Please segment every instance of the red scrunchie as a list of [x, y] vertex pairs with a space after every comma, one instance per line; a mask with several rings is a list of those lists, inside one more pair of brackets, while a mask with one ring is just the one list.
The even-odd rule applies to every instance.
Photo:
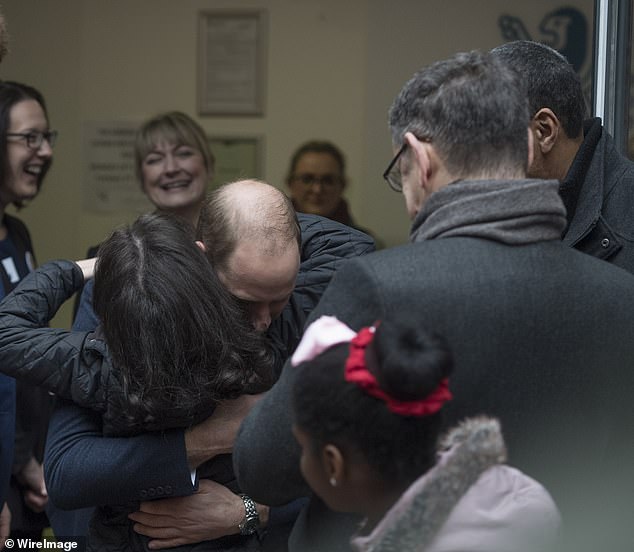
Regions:
[[363, 327], [350, 342], [350, 352], [346, 362], [344, 376], [346, 381], [356, 384], [368, 394], [385, 402], [390, 410], [397, 414], [405, 416], [425, 416], [437, 413], [444, 404], [453, 398], [448, 386], [448, 379], [444, 378], [433, 392], [423, 399], [408, 401], [397, 400], [391, 397], [381, 389], [375, 376], [368, 371], [365, 359], [365, 352], [367, 347], [373, 340], [376, 327]]

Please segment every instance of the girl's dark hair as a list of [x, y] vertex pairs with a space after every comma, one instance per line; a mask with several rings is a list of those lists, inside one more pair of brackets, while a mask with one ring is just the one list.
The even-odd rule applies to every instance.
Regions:
[[[365, 393], [358, 385], [344, 381], [344, 368], [349, 352], [349, 343], [331, 347], [314, 359], [299, 365], [293, 394], [294, 422], [310, 436], [316, 451], [329, 442], [343, 449], [358, 452], [385, 482], [401, 485], [408, 484], [430, 468], [435, 462], [436, 448], [442, 424], [442, 410], [434, 414], [421, 417], [399, 415], [390, 411], [386, 403]], [[407, 401], [426, 398], [449, 374], [453, 365], [450, 352], [442, 339], [419, 328], [406, 327], [399, 323], [384, 322], [379, 325], [372, 343], [366, 351], [366, 362], [383, 391], [395, 399]]]
[[192, 227], [178, 218], [163, 214], [150, 214], [142, 216], [130, 226], [117, 230], [100, 246], [95, 275], [94, 308], [102, 322], [104, 334], [113, 360], [114, 372], [123, 390], [120, 412], [125, 426], [133, 430], [140, 428], [182, 426], [184, 419], [194, 423], [209, 415], [218, 400], [234, 398], [246, 392], [261, 392], [272, 385], [272, 357], [262, 336], [254, 331], [236, 303], [221, 284], [202, 251], [195, 245]]
[[[45, 101], [41, 93], [33, 87], [13, 81], [0, 81], [0, 170], [5, 183], [9, 177], [10, 169], [8, 158], [8, 149], [7, 134], [10, 130], [11, 122], [11, 110], [18, 103], [25, 100], [35, 100], [41, 107], [48, 122], [48, 116]], [[52, 158], [44, 163], [43, 167], [38, 179], [38, 191], [44, 178], [52, 163]], [[25, 205], [22, 201], [17, 201], [13, 204], [19, 209]]]

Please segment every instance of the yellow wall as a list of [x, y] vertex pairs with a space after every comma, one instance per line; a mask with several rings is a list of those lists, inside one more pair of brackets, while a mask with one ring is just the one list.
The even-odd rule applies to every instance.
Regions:
[[[163, 110], [179, 109], [195, 116], [211, 135], [264, 135], [264, 179], [281, 187], [290, 153], [298, 143], [311, 138], [330, 138], [346, 152], [351, 183], [347, 193], [358, 222], [374, 230], [389, 246], [406, 241], [408, 225], [401, 197], [388, 190], [380, 176], [392, 154], [387, 125], [387, 108], [403, 83], [419, 67], [460, 50], [491, 47], [504, 41], [496, 22], [502, 12], [520, 17], [533, 38], [541, 38], [538, 27], [543, 15], [563, 5], [577, 6], [592, 23], [592, 0], [558, 2], [539, 0], [527, 3], [488, 0], [2, 0], [12, 42], [10, 54], [0, 67], [0, 77], [30, 83], [42, 91], [47, 100], [52, 127], [61, 131], [54, 164], [38, 199], [20, 214], [30, 228], [39, 262], [61, 257], [80, 258], [89, 246], [102, 240], [113, 226], [134, 218], [135, 213], [98, 214], [83, 210], [83, 124], [87, 121], [140, 121]], [[265, 117], [198, 117], [196, 111], [197, 15], [200, 10], [218, 8], [266, 8], [268, 12], [268, 85]], [[69, 322], [69, 308], [65, 307], [53, 324], [65, 327]]]

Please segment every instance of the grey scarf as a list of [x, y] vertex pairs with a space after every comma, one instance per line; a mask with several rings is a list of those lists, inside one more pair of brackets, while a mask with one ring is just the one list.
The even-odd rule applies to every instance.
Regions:
[[548, 240], [560, 239], [566, 224], [566, 212], [558, 193], [559, 183], [555, 180], [527, 180], [463, 180], [452, 183], [432, 194], [414, 220], [410, 234], [410, 241], [414, 242], [445, 237], [473, 237], [492, 240], [511, 245], [519, 245]]

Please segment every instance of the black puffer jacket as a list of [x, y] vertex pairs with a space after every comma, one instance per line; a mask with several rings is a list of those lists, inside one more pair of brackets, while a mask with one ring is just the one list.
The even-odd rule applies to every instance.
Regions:
[[[104, 435], [125, 435], [140, 430], [121, 424], [116, 405], [121, 405], [122, 389], [105, 342], [96, 332], [82, 332], [53, 329], [45, 327], [58, 309], [83, 283], [83, 274], [74, 262], [60, 260], [50, 262], [30, 273], [13, 292], [0, 303], [0, 366], [9, 375], [42, 387], [65, 399], [69, 399], [80, 405], [102, 413]], [[138, 509], [138, 502], [124, 505], [104, 506], [97, 509], [92, 519], [89, 540], [89, 550], [147, 550], [147, 539], [133, 531], [128, 514]], [[211, 479], [224, 485], [234, 492], [239, 492], [232, 466], [231, 455], [226, 454], [218, 456], [198, 468], [198, 477]], [[256, 536], [243, 537], [237, 535], [193, 545], [192, 550], [257, 550], [259, 546]], [[197, 413], [182, 412], [175, 406], [167, 421], [172, 427], [186, 427], [206, 418], [213, 412], [214, 405], [201, 405]], [[160, 428], [147, 423], [146, 431], [168, 429], [164, 423]]]
[[267, 334], [278, 358], [276, 364], [280, 372], [285, 361], [293, 352], [300, 341], [307, 318], [316, 306], [334, 274], [347, 259], [375, 252], [375, 243], [372, 237], [356, 229], [320, 216], [301, 213], [296, 213], [301, 231], [301, 263], [294, 291], [280, 317], [273, 321]]
[[[120, 426], [115, 408], [121, 389], [106, 346], [97, 332], [74, 332], [44, 328], [64, 301], [83, 285], [83, 277], [78, 266], [69, 261], [55, 261], [45, 265], [25, 279], [12, 296], [0, 304], [0, 360], [5, 356], [14, 360], [10, 365], [20, 365], [11, 375], [42, 385], [58, 395], [90, 409], [104, 412], [103, 421], [104, 434], [130, 434], [130, 428]], [[373, 239], [361, 232], [321, 217], [299, 214], [302, 233], [301, 265], [293, 295], [281, 317], [274, 321], [268, 333], [282, 364], [298, 343], [306, 319], [319, 300], [335, 272], [346, 259], [374, 251]], [[138, 509], [137, 502], [119, 506], [103, 506], [97, 509], [90, 524], [89, 549], [114, 551], [147, 550], [147, 539], [134, 532], [126, 514]], [[224, 485], [234, 492], [239, 492], [230, 455], [221, 455], [197, 469], [198, 478], [208, 478]], [[187, 550], [239, 550], [243, 551], [260, 549], [257, 537], [234, 535], [193, 545]], [[184, 416], [175, 426], [185, 427], [198, 421]], [[206, 418], [214, 409], [208, 407], [195, 418]]]
[[147, 431], [189, 426], [205, 419], [213, 412], [214, 404], [202, 404], [193, 412], [174, 406], [160, 422], [160, 426], [153, 422], [146, 422], [143, 427], [124, 425], [119, 411], [120, 405], [125, 403], [122, 393], [122, 388], [104, 340], [99, 336], [99, 332], [78, 332], [46, 327], [61, 305], [83, 285], [83, 275], [78, 266], [70, 261], [61, 260], [49, 262], [32, 272], [22, 280], [15, 290], [0, 303], [0, 364], [4, 373], [17, 379], [42, 387], [63, 398], [71, 400], [77, 404], [103, 413], [104, 435], [128, 435], [143, 430]]

